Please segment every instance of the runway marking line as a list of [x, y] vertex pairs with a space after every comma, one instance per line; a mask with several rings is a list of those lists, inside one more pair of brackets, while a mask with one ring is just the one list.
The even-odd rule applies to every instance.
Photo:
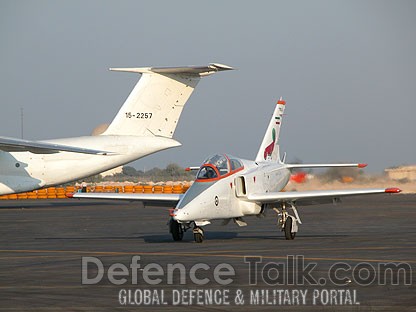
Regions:
[[[63, 256], [55, 255], [33, 255], [29, 256], [23, 256], [5, 257], [0, 257], [0, 260], [5, 260], [18, 259], [35, 258], [67, 258], [68, 256], [61, 255]], [[78, 257], [75, 255], [71, 256], [74, 257]]]
[[[340, 250], [380, 250], [399, 249], [403, 249], [403, 246], [391, 246], [369, 247], [350, 247], [344, 248], [340, 247], [328, 248], [303, 248], [298, 246], [294, 246], [292, 250], [299, 248], [300, 250], [298, 251], [326, 251], [335, 250], [333, 251]], [[270, 249], [248, 250], [239, 249], [239, 250], [207, 251], [206, 252], [206, 253], [219, 252], [251, 252], [266, 252], [271, 251]], [[416, 249], [416, 246], [406, 246], [406, 248], [412, 249]]]
[[[108, 256], [142, 255], [159, 256], [171, 256], [194, 257], [218, 257], [233, 258], [256, 257], [260, 255], [251, 254], [243, 255], [213, 253], [209, 253], [169, 252], [116, 252], [94, 251], [72, 250], [8, 250], [2, 249], [0, 252], [5, 253], [9, 252], [12, 253], [55, 253], [60, 254], [64, 253], [75, 254], [82, 254]], [[305, 257], [304, 260], [315, 261], [341, 261], [364, 262], [395, 262], [416, 263], [416, 260], [408, 260], [386, 259], [376, 259], [354, 258], [343, 258], [321, 257]], [[260, 256], [264, 259], [273, 259], [286, 260], [288, 256]]]

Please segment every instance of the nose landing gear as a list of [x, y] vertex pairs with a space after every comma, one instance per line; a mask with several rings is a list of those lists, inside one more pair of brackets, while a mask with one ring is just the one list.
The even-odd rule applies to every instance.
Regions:
[[195, 226], [193, 230], [194, 239], [196, 243], [202, 243], [204, 239], [204, 232], [202, 228], [197, 226]]
[[189, 229], [190, 229], [192, 224], [194, 224], [193, 230], [193, 234], [195, 242], [198, 243], [202, 243], [204, 239], [204, 231], [201, 226], [201, 225], [205, 225], [211, 223], [208, 221], [196, 222], [183, 223], [177, 222], [174, 218], [170, 218], [167, 224], [168, 224], [169, 228], [169, 232], [170, 232], [174, 241], [182, 241], [185, 232]]

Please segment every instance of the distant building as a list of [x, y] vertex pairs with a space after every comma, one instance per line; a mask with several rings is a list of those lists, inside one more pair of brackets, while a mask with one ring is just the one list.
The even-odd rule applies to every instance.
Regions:
[[416, 165], [412, 165], [414, 166], [401, 166], [401, 167], [385, 169], [385, 171], [391, 180], [401, 180], [406, 179], [410, 181], [416, 181]]

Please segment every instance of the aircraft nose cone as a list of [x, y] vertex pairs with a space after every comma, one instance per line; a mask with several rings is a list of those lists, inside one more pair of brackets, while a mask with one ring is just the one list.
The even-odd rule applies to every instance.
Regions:
[[185, 209], [181, 208], [174, 211], [174, 215], [173, 219], [180, 221], [188, 221], [187, 218], [189, 215], [190, 214], [186, 212]]

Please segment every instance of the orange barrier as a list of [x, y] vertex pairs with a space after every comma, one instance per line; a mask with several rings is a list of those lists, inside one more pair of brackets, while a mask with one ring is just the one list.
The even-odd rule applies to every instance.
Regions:
[[103, 192], [104, 191], [104, 187], [99, 185], [97, 186], [95, 186], [94, 192]]
[[56, 188], [54, 187], [48, 187], [46, 190], [48, 194], [55, 194], [56, 192]]
[[152, 193], [153, 191], [153, 187], [150, 185], [144, 185], [143, 188], [143, 192], [146, 193]]
[[[154, 193], [158, 194], [163, 193], [171, 194], [169, 193], [180, 194], [186, 192], [190, 185], [188, 184], [175, 184], [173, 185], [127, 185], [123, 186], [119, 185], [108, 185], [104, 186], [100, 185], [92, 186], [87, 186], [87, 192], [108, 192], [131, 193]], [[50, 187], [34, 191], [15, 194], [4, 195], [0, 196], [0, 200], [15, 200], [38, 199], [64, 199], [68, 193], [73, 193], [79, 191], [82, 187], [72, 186], [68, 186], [66, 187]]]
[[172, 185], [165, 185], [163, 188], [163, 193], [172, 193], [173, 189]]
[[104, 187], [104, 191], [107, 192], [115, 192], [115, 187], [112, 185], [107, 185]]
[[182, 185], [178, 184], [176, 185], [174, 185], [173, 188], [172, 193], [176, 194], [180, 194], [184, 192], [183, 191]]
[[134, 193], [143, 193], [144, 189], [143, 185], [138, 185], [134, 186]]
[[125, 193], [133, 193], [134, 191], [134, 186], [132, 185], [125, 185], [123, 189], [121, 191]]
[[65, 188], [61, 187], [57, 187], [59, 188], [56, 188], [56, 197], [61, 199], [66, 198], [66, 192]]
[[37, 199], [37, 195], [38, 196], [36, 191], [31, 191], [33, 192], [27, 192], [27, 199]]
[[153, 193], [155, 193], [159, 194], [163, 192], [163, 186], [159, 185], [155, 185], [153, 188]]
[[27, 199], [28, 198], [26, 193], [20, 193], [18, 194], [17, 195], [17, 199], [20, 199], [18, 200], [23, 199]]
[[75, 186], [67, 186], [65, 189], [65, 190], [67, 193], [71, 193], [75, 192], [76, 188]]

